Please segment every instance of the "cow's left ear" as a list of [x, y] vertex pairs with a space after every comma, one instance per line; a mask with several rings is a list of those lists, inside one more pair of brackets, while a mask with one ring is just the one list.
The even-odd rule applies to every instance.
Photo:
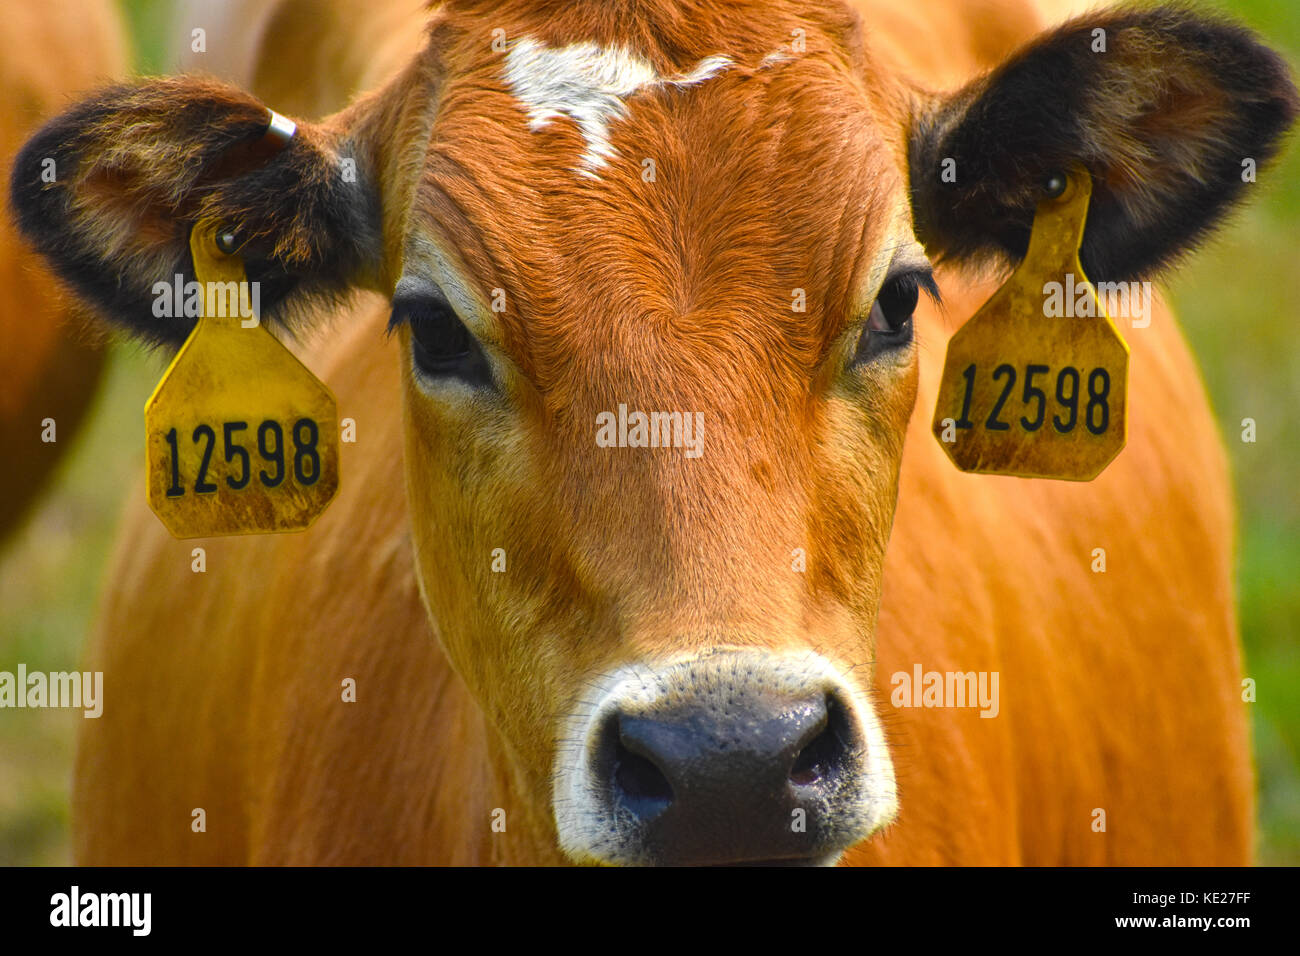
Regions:
[[196, 78], [158, 79], [105, 89], [47, 123], [24, 147], [15, 160], [11, 183], [11, 204], [23, 235], [46, 257], [58, 275], [111, 322], [152, 341], [178, 345], [189, 334], [194, 318], [155, 316], [153, 285], [194, 277], [188, 234], [198, 220], [210, 218], [233, 230], [249, 279], [258, 282], [265, 317], [282, 321], [296, 302], [375, 283], [383, 250], [381, 212], [374, 157], [348, 113], [316, 125], [278, 119], [257, 99], [233, 87]]
[[1045, 35], [989, 74], [948, 97], [932, 99], [917, 110], [910, 136], [911, 193], [917, 234], [932, 257], [969, 262], [1018, 262], [1027, 250], [1035, 209], [1051, 176], [1080, 166], [1093, 179], [1093, 194], [1080, 257], [1086, 273], [1095, 281], [1123, 281], [1150, 274], [1194, 246], [1254, 182], [1252, 173], [1276, 154], [1300, 104], [1286, 64], [1245, 29], [1177, 7], [1089, 14]]

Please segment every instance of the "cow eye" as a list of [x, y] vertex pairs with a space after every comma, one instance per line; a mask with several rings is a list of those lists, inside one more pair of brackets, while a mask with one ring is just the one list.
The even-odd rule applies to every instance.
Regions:
[[904, 347], [912, 341], [913, 335], [912, 317], [918, 302], [920, 292], [924, 289], [937, 299], [938, 292], [932, 276], [925, 272], [911, 272], [892, 277], [886, 280], [874, 302], [858, 343], [852, 365], [864, 364], [885, 353]]
[[389, 327], [390, 331], [402, 324], [410, 326], [412, 359], [415, 370], [428, 379], [458, 379], [477, 387], [490, 387], [493, 383], [490, 366], [478, 341], [460, 319], [440, 290], [425, 290], [415, 293], [395, 296]]

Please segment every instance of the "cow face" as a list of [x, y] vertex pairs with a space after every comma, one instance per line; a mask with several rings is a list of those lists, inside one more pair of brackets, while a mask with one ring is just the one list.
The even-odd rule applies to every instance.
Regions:
[[[1094, 280], [1127, 279], [1163, 264], [1207, 230], [1241, 190], [1240, 158], [1267, 159], [1295, 113], [1295, 93], [1280, 61], [1237, 28], [1171, 11], [1096, 15], [1051, 34], [953, 96], [931, 97], [888, 76], [841, 8], [811, 2], [765, 10], [640, 8], [634, 18], [597, 3], [542, 22], [529, 6], [460, 4], [436, 13], [425, 52], [387, 87], [269, 152], [264, 107], [236, 90], [186, 79], [108, 90], [54, 121], [27, 146], [16, 165], [12, 191], [22, 227], [63, 276], [113, 318], [158, 341], [179, 342], [189, 329], [149, 318], [148, 289], [187, 268], [186, 235], [200, 217], [233, 223], [269, 316], [291, 324], [310, 302], [358, 285], [389, 294], [402, 347], [408, 496], [422, 593], [442, 645], [494, 727], [499, 774], [549, 843], [577, 862], [827, 861], [887, 823], [897, 808], [890, 756], [871, 697], [873, 634], [905, 428], [917, 391], [913, 313], [934, 289], [929, 260], [1009, 264], [1025, 253], [1034, 208], [1052, 174], [1081, 165], [1093, 175], [1095, 196], [1081, 257]], [[39, 176], [45, 157], [65, 172], [51, 185]], [[1097, 28], [1108, 33], [1107, 54], [1092, 52]]]
[[[567, 45], [555, 30], [523, 35], [501, 55], [486, 56], [474, 28], [443, 57], [460, 65], [445, 79], [407, 226], [392, 315], [406, 346], [407, 475], [424, 595], [450, 654], [506, 739], [515, 743], [526, 792], [553, 796], [560, 843], [576, 859], [622, 861], [826, 856], [868, 834], [894, 813], [892, 767], [866, 688], [880, 576], [893, 511], [902, 438], [916, 391], [911, 314], [931, 273], [908, 216], [903, 142], [885, 89], [866, 89], [847, 45], [852, 24], [841, 14], [812, 35], [813, 53], [781, 55], [782, 24], [721, 23], [682, 60], [631, 53], [613, 34]], [[790, 829], [800, 809], [806, 830]]]

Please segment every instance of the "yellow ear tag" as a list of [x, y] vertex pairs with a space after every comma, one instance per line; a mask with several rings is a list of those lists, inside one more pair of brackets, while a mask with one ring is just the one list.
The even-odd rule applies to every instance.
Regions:
[[1127, 433], [1126, 400], [1129, 351], [1084, 274], [1078, 257], [1091, 193], [1091, 178], [1078, 170], [1067, 177], [1061, 195], [1039, 202], [1026, 257], [1009, 279], [950, 340], [933, 419], [933, 433], [957, 467], [966, 472], [1087, 481], [1099, 475], [1124, 447]]
[[190, 243], [203, 313], [145, 406], [149, 504], [174, 537], [183, 538], [216, 535], [295, 531], [305, 529], [327, 507], [337, 490], [339, 462], [337, 412], [334, 396], [256, 317], [242, 261], [237, 254], [223, 254], [217, 243], [216, 222], [204, 221], [193, 227]]

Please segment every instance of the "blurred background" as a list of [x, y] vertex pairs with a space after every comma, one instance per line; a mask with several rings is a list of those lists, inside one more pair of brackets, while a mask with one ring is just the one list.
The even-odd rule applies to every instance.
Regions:
[[[1279, 164], [1260, 177], [1255, 199], [1165, 286], [1201, 365], [1233, 467], [1240, 515], [1237, 572], [1246, 675], [1256, 680], [1258, 700], [1251, 708], [1259, 785], [1259, 861], [1266, 864], [1300, 864], [1300, 511], [1300, 350], [1294, 337], [1300, 312], [1300, 204], [1300, 145], [1292, 144]], [[85, 422], [47, 483], [47, 492], [20, 527], [0, 544], [0, 670], [14, 671], [20, 661], [43, 671], [76, 669], [93, 613], [122, 500], [127, 493], [142, 493], [143, 406], [165, 367], [165, 361], [128, 342], [110, 343], [101, 386], [91, 401]], [[70, 864], [67, 804], [79, 711], [7, 710], [0, 724], [0, 864]], [[188, 33], [170, 34], [171, 0], [121, 0], [133, 70], [152, 74], [169, 70], [168, 55]], [[1292, 0], [1202, 0], [1200, 6], [1225, 10], [1255, 28], [1295, 66], [1300, 64], [1300, 4]], [[1243, 418], [1257, 421], [1257, 442], [1241, 442]]]

